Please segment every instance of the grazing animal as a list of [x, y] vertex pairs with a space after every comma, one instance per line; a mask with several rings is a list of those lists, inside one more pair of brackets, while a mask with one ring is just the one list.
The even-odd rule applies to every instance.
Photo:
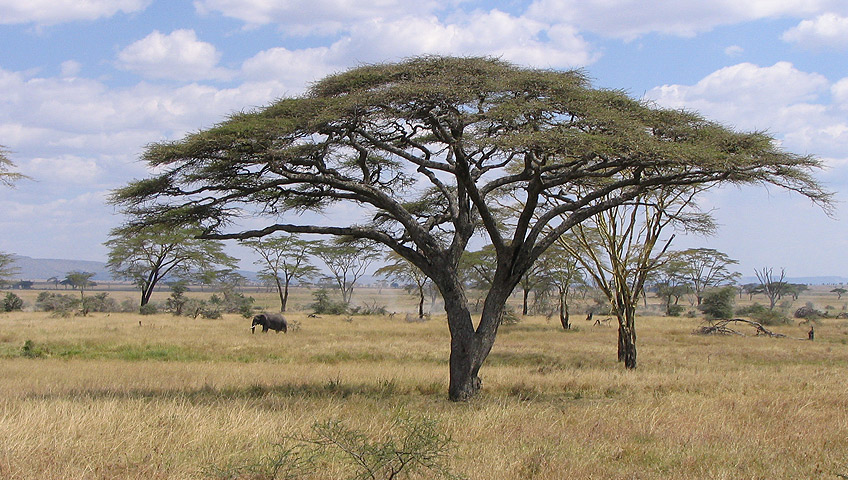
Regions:
[[251, 327], [251, 333], [255, 333], [255, 328], [258, 324], [262, 326], [262, 332], [266, 334], [269, 329], [275, 330], [278, 334], [280, 331], [287, 333], [288, 324], [285, 318], [280, 314], [272, 314], [265, 313], [254, 316]]

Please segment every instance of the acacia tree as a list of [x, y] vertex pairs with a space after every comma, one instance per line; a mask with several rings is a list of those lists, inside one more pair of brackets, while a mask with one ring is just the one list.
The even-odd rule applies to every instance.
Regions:
[[67, 272], [65, 280], [64, 278], [63, 283], [70, 286], [74, 289], [79, 289], [81, 294], [81, 304], [85, 309], [85, 302], [84, 291], [88, 288], [96, 286], [96, 283], [90, 280], [95, 276], [95, 273], [77, 271]]
[[583, 271], [576, 257], [570, 254], [559, 245], [555, 245], [548, 249], [538, 262], [540, 275], [545, 283], [555, 288], [558, 295], [558, 306], [559, 318], [563, 329], [567, 330], [571, 329], [570, 316], [568, 300], [573, 288], [585, 282]]
[[610, 208], [573, 227], [570, 234], [562, 236], [557, 240], [563, 248], [573, 255], [607, 298], [619, 324], [618, 337], [618, 359], [629, 369], [635, 369], [637, 365], [635, 314], [639, 299], [643, 296], [645, 285], [650, 275], [670, 259], [666, 254], [674, 235], [662, 242], [660, 237], [669, 226], [682, 227], [700, 234], [711, 232], [715, 227], [710, 216], [693, 210], [695, 196], [699, 193], [699, 187], [666, 186], [635, 198], [630, 202]]
[[[809, 171], [820, 167], [819, 159], [784, 152], [764, 133], [738, 133], [686, 111], [658, 109], [616, 91], [593, 89], [582, 72], [524, 69], [496, 59], [428, 56], [352, 69], [317, 81], [302, 97], [282, 99], [264, 108], [235, 114], [223, 123], [176, 141], [150, 145], [143, 156], [155, 174], [116, 191], [111, 199], [133, 215], [136, 225], [203, 223], [205, 239], [242, 239], [260, 237], [277, 232], [321, 234], [362, 239], [386, 246], [417, 266], [436, 284], [444, 300], [450, 337], [450, 399], [466, 400], [480, 389], [479, 371], [495, 340], [509, 295], [534, 262], [558, 237], [591, 216], [666, 185], [773, 184], [795, 191], [827, 207], [831, 199]], [[458, 271], [460, 261], [473, 235], [481, 234], [496, 252], [495, 273], [479, 318], [472, 317]], [[500, 222], [497, 212], [512, 197], [522, 202], [512, 223]], [[345, 213], [310, 222], [305, 210], [325, 211], [340, 202], [346, 205]], [[266, 218], [264, 228], [238, 229], [239, 215]]]
[[140, 308], [149, 302], [155, 287], [165, 277], [174, 277], [183, 279], [206, 278], [218, 271], [225, 271], [235, 268], [237, 260], [224, 253], [222, 242], [197, 238], [202, 231], [195, 227], [151, 225], [141, 229], [124, 226], [113, 229], [110, 233], [110, 239], [103, 244], [110, 249], [107, 266], [116, 277], [134, 282], [141, 290]]
[[259, 273], [263, 277], [272, 281], [276, 287], [281, 303], [281, 312], [285, 312], [289, 295], [289, 289], [291, 280], [308, 278], [318, 273], [318, 269], [309, 263], [309, 255], [312, 243], [301, 239], [295, 234], [263, 238], [251, 239], [240, 241], [243, 245], [248, 246], [262, 258], [254, 263], [263, 267]]
[[9, 152], [0, 144], [0, 183], [10, 187], [14, 186], [14, 183], [18, 180], [24, 179], [29, 177], [14, 171], [15, 165], [8, 157]]
[[[0, 146], [0, 183], [11, 188], [15, 181], [28, 177], [10, 170], [16, 166], [8, 157], [8, 151], [2, 146]], [[14, 266], [14, 257], [12, 254], [0, 252], [0, 286], [19, 272], [18, 268]]]
[[704, 248], [696, 248], [683, 251], [678, 254], [680, 260], [686, 264], [686, 276], [693, 288], [696, 299], [696, 305], [700, 306], [705, 291], [710, 288], [733, 283], [740, 277], [740, 273], [731, 271], [728, 267], [739, 263], [725, 254], [714, 249]]
[[769, 310], [773, 310], [777, 302], [784, 293], [786, 288], [785, 275], [785, 271], [782, 267], [778, 276], [774, 273], [773, 268], [768, 267], [764, 267], [760, 270], [755, 270], [755, 274], [759, 282], [759, 287], [756, 293], [763, 293], [769, 300]]
[[332, 278], [341, 292], [343, 301], [346, 305], [350, 304], [356, 283], [366, 272], [372, 263], [380, 257], [380, 250], [369, 248], [368, 244], [360, 240], [348, 240], [343, 238], [338, 241], [316, 245], [311, 248], [311, 253], [320, 258], [331, 272]]
[[15, 260], [14, 255], [0, 252], [0, 287], [6, 283], [15, 275], [19, 273], [19, 268], [15, 266]]
[[652, 282], [658, 297], [664, 300], [666, 315], [677, 315], [682, 308], [677, 306], [681, 297], [692, 291], [692, 285], [687, 279], [689, 271], [687, 264], [679, 258], [680, 252], [670, 252], [668, 260], [661, 265], [652, 275]]
[[389, 263], [375, 271], [375, 275], [381, 275], [389, 277], [406, 284], [406, 289], [416, 289], [418, 296], [418, 314], [419, 318], [424, 318], [424, 312], [425, 290], [429, 284], [429, 278], [422, 271], [405, 259], [394, 252], [390, 252], [385, 258]]

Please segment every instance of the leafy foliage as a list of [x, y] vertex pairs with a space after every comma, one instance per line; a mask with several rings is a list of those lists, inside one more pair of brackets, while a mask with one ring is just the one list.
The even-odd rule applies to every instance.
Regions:
[[14, 293], [10, 292], [5, 296], [2, 306], [4, 311], [7, 312], [18, 311], [22, 310], [24, 304], [22, 299]]
[[728, 319], [732, 317], [734, 312], [733, 307], [736, 291], [735, 287], [727, 287], [716, 289], [706, 292], [703, 296], [702, 302], [699, 308], [707, 318], [714, 319]]
[[312, 293], [315, 300], [310, 306], [314, 313], [319, 314], [341, 315], [348, 312], [348, 304], [343, 301], [335, 301], [330, 298], [330, 291], [324, 288], [322, 288]]

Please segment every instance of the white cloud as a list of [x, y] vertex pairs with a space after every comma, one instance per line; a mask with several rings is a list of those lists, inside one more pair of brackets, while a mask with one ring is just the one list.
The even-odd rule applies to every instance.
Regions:
[[63, 155], [58, 157], [46, 158], [34, 158], [21, 165], [21, 172], [39, 181], [50, 180], [58, 183], [77, 184], [92, 184], [102, 176], [103, 170], [94, 159], [81, 157], [73, 155]]
[[167, 35], [156, 31], [124, 48], [118, 55], [118, 64], [121, 68], [139, 73], [149, 78], [163, 78], [188, 81], [215, 78], [220, 79], [230, 77], [231, 73], [217, 66], [221, 55], [211, 43], [199, 41], [194, 30], [176, 30]]
[[812, 20], [805, 20], [783, 34], [782, 39], [787, 42], [794, 43], [806, 48], [834, 47], [843, 49], [848, 48], [848, 17], [844, 17], [833, 13], [827, 13], [817, 17]]
[[78, 61], [69, 60], [61, 63], [61, 77], [75, 77], [80, 73], [82, 66]]
[[744, 52], [744, 48], [740, 46], [736, 45], [732, 45], [725, 48], [724, 52], [726, 56], [733, 57], [737, 57], [743, 54]]
[[845, 10], [848, 6], [837, 0], [715, 0], [707, 2], [682, 2], [678, 0], [535, 0], [526, 13], [531, 18], [552, 23], [561, 22], [573, 25], [583, 31], [589, 31], [608, 37], [630, 39], [653, 32], [683, 36], [692, 36], [719, 26], [766, 18], [787, 17], [804, 17], [832, 9]]
[[508, 14], [495, 10], [452, 19], [451, 23], [442, 22], [436, 17], [405, 17], [392, 20], [374, 19], [352, 26], [347, 34], [329, 46], [296, 50], [274, 48], [261, 52], [243, 63], [242, 73], [248, 79], [277, 81], [285, 85], [287, 93], [301, 93], [309, 82], [319, 79], [331, 73], [360, 64], [394, 60], [411, 56], [427, 54], [496, 56], [518, 64], [561, 68], [587, 65], [596, 59], [589, 46], [573, 29], [566, 26], [550, 27], [542, 23]]
[[743, 130], [766, 130], [782, 141], [785, 148], [800, 153], [809, 153], [837, 158], [842, 157], [848, 148], [848, 130], [844, 116], [836, 108], [828, 103], [828, 93], [837, 89], [822, 75], [800, 71], [787, 62], [779, 62], [769, 67], [761, 67], [748, 63], [744, 63], [721, 69], [709, 75], [693, 85], [664, 85], [650, 90], [646, 97], [665, 107], [696, 110], [709, 118]]
[[433, 0], [406, 1], [402, 0], [373, 0], [365, 2], [356, 2], [348, 0], [311, 0], [307, 2], [302, 0], [196, 0], [193, 5], [202, 14], [217, 12], [225, 16], [238, 19], [250, 25], [261, 25], [275, 23], [287, 27], [287, 33], [298, 34], [327, 34], [337, 32], [355, 23], [373, 18], [388, 18], [406, 15], [420, 15], [430, 13], [444, 4]]
[[144, 10], [153, 0], [4, 0], [0, 0], [0, 24], [16, 24], [35, 23], [41, 25], [51, 25], [65, 22], [81, 20], [94, 20], [99, 18], [110, 17], [119, 12], [130, 13]]

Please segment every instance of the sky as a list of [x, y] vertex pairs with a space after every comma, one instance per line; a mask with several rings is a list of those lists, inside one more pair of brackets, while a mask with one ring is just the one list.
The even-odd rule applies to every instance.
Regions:
[[[818, 156], [826, 167], [815, 174], [836, 196], [836, 213], [830, 216], [801, 196], [762, 186], [713, 190], [700, 200], [701, 209], [712, 213], [721, 227], [710, 238], [677, 236], [673, 248], [713, 247], [739, 261], [737, 268], [745, 277], [762, 268], [785, 269], [787, 276], [848, 275], [848, 85], [848, 2], [841, 0], [557, 0], [514, 1], [454, 0], [308, 0], [0, 0], [0, 140], [20, 172], [32, 178], [0, 192], [0, 251], [33, 257], [106, 261], [108, 231], [123, 222], [119, 211], [106, 203], [111, 190], [149, 174], [139, 157], [149, 143], [174, 139], [221, 122], [231, 113], [266, 105], [279, 98], [301, 94], [318, 78], [356, 66], [427, 54], [495, 56], [522, 66], [559, 69], [583, 68], [597, 87], [618, 89], [665, 107], [690, 109], [737, 130], [770, 132], [787, 151]], [[227, 248], [250, 270], [250, 253], [234, 245]]]

